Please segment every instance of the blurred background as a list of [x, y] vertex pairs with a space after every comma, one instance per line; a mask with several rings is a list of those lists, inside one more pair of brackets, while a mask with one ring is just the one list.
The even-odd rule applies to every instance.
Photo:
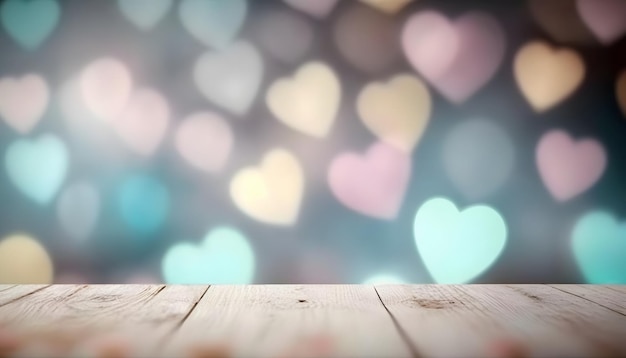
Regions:
[[507, 1], [401, 0], [7, 0], [0, 2], [0, 152], [0, 283], [587, 283], [626, 283], [626, 0], [511, 0]]

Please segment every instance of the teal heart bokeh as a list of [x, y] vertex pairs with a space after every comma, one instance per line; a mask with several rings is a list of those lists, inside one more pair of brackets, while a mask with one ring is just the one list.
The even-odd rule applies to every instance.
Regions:
[[31, 50], [37, 49], [50, 35], [57, 25], [61, 14], [61, 10], [59, 5], [56, 0], [38, 0], [34, 1], [14, 0], [7, 0], [2, 5], [0, 12], [2, 23], [9, 35], [19, 44], [26, 49]]
[[609, 213], [601, 211], [593, 211], [583, 216], [577, 221], [572, 233], [572, 250], [577, 263], [586, 281], [592, 284], [626, 284], [626, 223], [619, 223], [614, 216]]
[[458, 210], [454, 203], [444, 198], [433, 198], [422, 205], [416, 215], [414, 223], [414, 238], [419, 253], [425, 265], [432, 277], [437, 283], [456, 284], [469, 282], [483, 272], [493, 264], [504, 248], [507, 237], [507, 229], [504, 220], [496, 210], [484, 205], [477, 205], [469, 207], [462, 211]]
[[145, 236], [154, 234], [162, 227], [169, 213], [170, 199], [170, 195], [168, 190], [162, 182], [152, 176], [137, 174], [129, 177], [124, 181], [118, 193], [118, 204], [121, 215], [124, 221], [135, 234]]
[[5, 165], [9, 178], [23, 194], [42, 205], [49, 203], [54, 197], [65, 179], [69, 164], [69, 153], [65, 144], [58, 138], [51, 134], [44, 134], [34, 140], [19, 139], [9, 145], [5, 157]]
[[172, 3], [172, 0], [118, 0], [118, 6], [123, 15], [133, 24], [140, 29], [144, 31], [147, 31], [155, 27], [160, 20], [165, 16], [171, 7]]
[[218, 227], [208, 233], [200, 244], [180, 243], [173, 245], [167, 252], [162, 261], [162, 271], [165, 282], [169, 284], [249, 284], [253, 281], [255, 266], [255, 259], [253, 250], [245, 236], [235, 229], [228, 227]]
[[243, 24], [247, 13], [247, 2], [244, 0], [183, 0], [180, 5], [179, 10], [179, 14], [183, 25], [187, 30], [191, 34], [198, 40], [207, 46], [220, 49], [231, 43], [239, 31]]

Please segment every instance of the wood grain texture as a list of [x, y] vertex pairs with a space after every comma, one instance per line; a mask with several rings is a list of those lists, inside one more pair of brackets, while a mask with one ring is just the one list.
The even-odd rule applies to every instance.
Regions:
[[[195, 350], [199, 357], [231, 357], [238, 356], [287, 358], [310, 357], [442, 357], [491, 356], [496, 345], [504, 344], [527, 351], [529, 356], [575, 357], [580, 356], [626, 356], [626, 286], [558, 285], [387, 285], [381, 286], [351, 285], [278, 285], [210, 286], [119, 285], [0, 285], [0, 330], [7, 327], [25, 337], [42, 337], [60, 352], [112, 334], [132, 343], [133, 356], [158, 357], [182, 356]], [[199, 346], [211, 348], [200, 352]]]
[[226, 342], [235, 356], [274, 357], [406, 357], [411, 355], [409, 348], [398, 332], [391, 318], [382, 305], [372, 286], [347, 285], [254, 285], [250, 286], [211, 286], [200, 302], [173, 337], [170, 348], [177, 351], [193, 342]]
[[619, 286], [607, 286], [585, 285], [548, 285], [554, 288], [574, 295], [596, 303], [604, 307], [612, 310], [623, 315], [626, 315], [626, 289]]
[[206, 290], [207, 286], [122, 285], [54, 285], [47, 288], [0, 307], [0, 324], [19, 332], [24, 332], [33, 336], [45, 336], [60, 343], [60, 349], [91, 340], [103, 335], [115, 335], [132, 337], [132, 345], [142, 353], [153, 351], [158, 348], [159, 341], [172, 332], [188, 314]]
[[421, 355], [434, 357], [465, 356], [483, 357], [489, 355], [495, 341], [518, 342], [526, 347], [531, 356], [552, 356], [583, 357], [597, 355], [623, 356], [626, 345], [623, 339], [626, 329], [624, 317], [609, 310], [547, 286], [537, 285], [506, 286], [502, 285], [464, 285], [454, 286], [432, 285], [376, 286], [383, 302], [415, 345]]
[[5, 305], [21, 298], [25, 296], [29, 295], [46, 288], [50, 285], [3, 285], [0, 291], [0, 306]]

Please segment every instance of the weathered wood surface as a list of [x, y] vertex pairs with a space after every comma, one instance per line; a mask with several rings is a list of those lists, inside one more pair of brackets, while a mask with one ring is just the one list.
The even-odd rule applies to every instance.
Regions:
[[[423, 357], [496, 356], [495, 347], [510, 346], [510, 357], [529, 356], [626, 356], [626, 286], [555, 285], [289, 285], [205, 286], [122, 285], [0, 285], [0, 328], [27, 337], [26, 344], [45, 336], [46, 342], [55, 341], [58, 352], [82, 352], [74, 347], [112, 333], [128, 341], [137, 356], [194, 356], [228, 356], [293, 358], [298, 357]], [[199, 346], [208, 347], [214, 351], [199, 352]], [[35, 356], [34, 351], [22, 352], [21, 356]]]

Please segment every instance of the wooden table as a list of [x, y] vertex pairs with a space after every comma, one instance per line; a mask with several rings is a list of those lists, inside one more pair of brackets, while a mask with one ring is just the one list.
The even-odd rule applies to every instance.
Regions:
[[237, 356], [282, 357], [408, 357], [508, 356], [496, 348], [509, 346], [510, 357], [529, 356], [626, 356], [626, 286], [552, 285], [262, 285], [236, 286], [114, 285], [0, 285], [0, 324], [5, 330], [25, 339], [27, 349], [42, 336], [45, 342], [58, 342], [56, 349], [72, 349], [111, 336], [128, 340], [136, 355], [216, 357]]

